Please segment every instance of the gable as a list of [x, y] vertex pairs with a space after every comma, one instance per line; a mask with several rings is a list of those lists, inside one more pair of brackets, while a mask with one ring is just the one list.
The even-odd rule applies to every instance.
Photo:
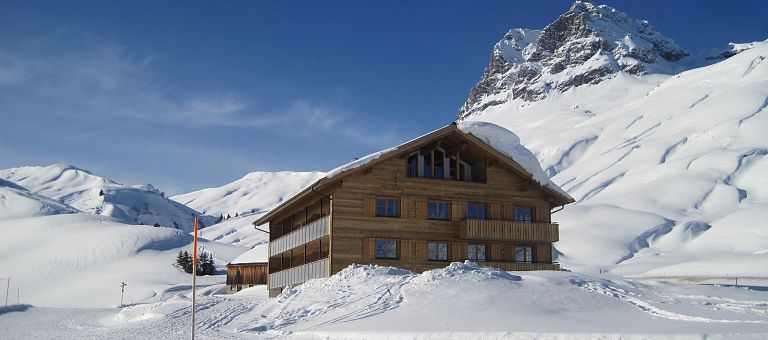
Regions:
[[[449, 153], [457, 153], [461, 158], [461, 152], [465, 152], [465, 160], [476, 164], [481, 161], [490, 162], [498, 162], [511, 172], [529, 181], [531, 185], [536, 186], [549, 195], [553, 206], [561, 206], [575, 201], [569, 196], [545, 177], [541, 178], [543, 173], [538, 162], [530, 151], [519, 145], [519, 139], [512, 133], [502, 128], [489, 123], [485, 123], [503, 130], [512, 135], [517, 141], [518, 146], [529, 153], [540, 173], [536, 173], [531, 164], [520, 164], [512, 158], [517, 151], [499, 150], [498, 144], [496, 148], [490, 144], [511, 143], [515, 140], [506, 140], [495, 135], [484, 135], [482, 131], [478, 131], [474, 125], [470, 125], [466, 132], [462, 130], [454, 123], [395, 147], [374, 153], [331, 170], [322, 178], [302, 190], [254, 222], [254, 226], [266, 223], [276, 214], [312, 192], [326, 188], [348, 176], [359, 173], [382, 161], [394, 158], [405, 159], [416, 152], [420, 154], [439, 149]], [[495, 134], [500, 135], [497, 131], [491, 131]], [[526, 163], [532, 163], [529, 159]]]

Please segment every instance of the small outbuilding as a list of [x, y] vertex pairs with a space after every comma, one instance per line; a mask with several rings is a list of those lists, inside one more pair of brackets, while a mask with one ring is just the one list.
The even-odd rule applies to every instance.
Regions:
[[267, 284], [268, 268], [268, 244], [258, 245], [242, 254], [227, 264], [227, 278], [226, 282], [227, 288], [227, 293], [231, 294], [238, 292], [243, 289], [253, 287], [257, 285], [263, 285]]

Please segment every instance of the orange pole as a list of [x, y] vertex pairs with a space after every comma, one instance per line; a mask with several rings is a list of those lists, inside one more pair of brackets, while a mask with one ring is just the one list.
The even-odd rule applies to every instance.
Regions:
[[194, 340], [195, 338], [195, 314], [196, 290], [196, 278], [197, 256], [197, 252], [198, 222], [198, 218], [195, 214], [193, 226], [194, 224], [193, 248], [193, 268], [192, 291], [192, 316], [191, 339]]

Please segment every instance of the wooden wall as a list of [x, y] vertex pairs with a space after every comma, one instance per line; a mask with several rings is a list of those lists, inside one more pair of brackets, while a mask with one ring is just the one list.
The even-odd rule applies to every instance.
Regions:
[[[445, 263], [426, 261], [426, 240], [451, 242], [451, 260], [465, 259], [466, 245], [459, 237], [459, 229], [464, 221], [467, 202], [489, 203], [489, 219], [513, 219], [515, 206], [533, 207], [535, 222], [550, 222], [550, 206], [545, 194], [532, 185], [497, 162], [488, 162], [487, 183], [480, 183], [406, 177], [406, 162], [404, 158], [393, 158], [381, 162], [370, 169], [344, 178], [342, 183], [333, 189], [331, 239], [331, 273], [337, 272], [352, 263], [368, 263], [394, 265], [418, 271], [445, 266]], [[364, 256], [364, 239], [387, 238], [401, 240], [398, 248], [402, 257], [399, 261], [375, 259]], [[399, 198], [399, 217], [375, 217], [375, 196], [390, 196]], [[427, 220], [427, 203], [429, 199], [450, 201], [449, 220]], [[537, 261], [551, 261], [551, 243], [532, 243], [536, 248]], [[498, 255], [502, 254], [503, 245], [499, 244], [491, 249], [498, 248]]]
[[261, 263], [257, 264], [241, 264], [233, 265], [231, 264], [227, 266], [227, 278], [226, 283], [227, 285], [234, 284], [250, 284], [259, 285], [267, 283], [268, 267], [266, 263]]

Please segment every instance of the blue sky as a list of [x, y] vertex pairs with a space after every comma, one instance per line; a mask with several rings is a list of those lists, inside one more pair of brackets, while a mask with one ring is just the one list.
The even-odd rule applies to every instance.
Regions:
[[[327, 170], [356, 157], [396, 144], [449, 123], [488, 63], [491, 47], [509, 28], [542, 28], [568, 9], [571, 1], [397, 1], [274, 1], [164, 1], [3, 1], [0, 5], [0, 168], [28, 165], [72, 164], [126, 184], [151, 183], [172, 194], [225, 184], [251, 171], [302, 170]], [[604, 1], [631, 16], [649, 20], [658, 30], [691, 51], [768, 38], [767, 1]]]

